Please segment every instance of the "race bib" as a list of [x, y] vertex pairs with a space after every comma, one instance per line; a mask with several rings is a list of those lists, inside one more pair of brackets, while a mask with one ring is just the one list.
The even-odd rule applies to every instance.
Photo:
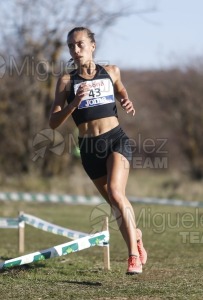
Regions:
[[[101, 105], [108, 104], [114, 102], [115, 102], [113, 86], [111, 80], [107, 78], [108, 79], [98, 79], [90, 81], [85, 82], [85, 84], [89, 89], [88, 93], [82, 100], [79, 106], [78, 105], [78, 109], [82, 109], [96, 106]], [[79, 87], [81, 83], [74, 85], [74, 90], [75, 94], [76, 94]]]

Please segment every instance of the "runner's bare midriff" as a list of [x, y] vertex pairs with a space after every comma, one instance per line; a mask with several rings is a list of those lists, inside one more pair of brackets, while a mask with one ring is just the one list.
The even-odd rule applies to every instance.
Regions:
[[79, 131], [79, 137], [91, 136], [91, 137], [100, 135], [109, 131], [119, 125], [119, 123], [117, 117], [113, 116], [111, 117], [103, 118], [95, 120], [80, 124], [78, 127]]

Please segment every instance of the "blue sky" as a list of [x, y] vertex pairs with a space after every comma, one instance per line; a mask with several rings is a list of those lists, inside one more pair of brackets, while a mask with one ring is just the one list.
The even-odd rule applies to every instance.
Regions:
[[103, 42], [96, 54], [96, 59], [109, 61], [110, 64], [116, 64], [122, 68], [135, 68], [139, 69], [166, 68], [176, 65], [185, 65], [191, 60], [199, 57], [203, 58], [203, 0], [142, 0], [134, 2], [135, 9], [142, 2], [143, 5], [150, 5], [150, 2], [156, 4], [156, 11], [146, 14], [141, 17], [135, 15], [119, 20], [104, 36]]

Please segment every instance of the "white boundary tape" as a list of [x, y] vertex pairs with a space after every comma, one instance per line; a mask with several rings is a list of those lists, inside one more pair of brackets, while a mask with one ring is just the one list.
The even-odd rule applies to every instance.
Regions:
[[23, 221], [25, 221], [25, 223], [30, 225], [34, 227], [42, 230], [48, 232], [55, 234], [64, 236], [74, 240], [75, 239], [81, 238], [86, 236], [89, 234], [81, 232], [59, 226], [48, 222], [34, 216], [27, 214], [23, 213], [22, 218]]
[[7, 228], [18, 229], [19, 225], [19, 219], [17, 218], [0, 218], [0, 228], [4, 228], [5, 229]]
[[[6, 218], [0, 218], [0, 228], [7, 229], [11, 228], [18, 229], [21, 227], [24, 228], [24, 224], [27, 224], [34, 227], [42, 230], [48, 232], [58, 235], [64, 236], [74, 240], [77, 239], [84, 238], [82, 237], [88, 236], [88, 234], [83, 232], [77, 231], [67, 228], [62, 227], [43, 220], [37, 217], [28, 214], [22, 213], [21, 213], [18, 219]], [[100, 243], [99, 246], [107, 246], [107, 244]]]
[[0, 264], [0, 269], [3, 269], [16, 266], [20, 266], [26, 264], [43, 260], [68, 254], [89, 248], [90, 247], [98, 245], [102, 243], [108, 243], [109, 241], [109, 232], [107, 231], [103, 231], [99, 233], [98, 233], [78, 239], [77, 240], [62, 244], [45, 250], [39, 251], [19, 257], [5, 261], [1, 263]]
[[[99, 204], [105, 202], [101, 197], [95, 196], [89, 197], [73, 195], [59, 195], [53, 194], [31, 193], [20, 193], [12, 192], [10, 193], [0, 192], [0, 201], [14, 201], [37, 202], [43, 202], [58, 203], [77, 204], [94, 205]], [[199, 208], [203, 207], [203, 202], [193, 201], [188, 201], [172, 199], [165, 199], [149, 197], [144, 198], [140, 197], [128, 197], [132, 203], [151, 204], [164, 205], [173, 206], [177, 206], [194, 207]]]
[[0, 192], [0, 201], [15, 201], [36, 202], [44, 202], [57, 203], [78, 204], [98, 204], [104, 201], [101, 197], [95, 196], [89, 197], [73, 195], [60, 195], [52, 194], [32, 193], [24, 193], [10, 192], [6, 193], [4, 192]]
[[151, 197], [146, 198], [132, 197], [128, 197], [129, 201], [133, 203], [151, 204], [165, 205], [170, 206], [177, 206], [188, 207], [203, 208], [203, 202], [193, 201], [188, 201], [172, 199], [150, 198]]

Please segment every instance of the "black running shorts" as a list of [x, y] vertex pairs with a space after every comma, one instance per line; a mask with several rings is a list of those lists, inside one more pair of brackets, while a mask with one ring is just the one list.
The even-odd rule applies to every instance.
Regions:
[[82, 163], [85, 170], [89, 177], [93, 180], [103, 176], [107, 174], [106, 162], [109, 155], [113, 152], [117, 152], [121, 154], [130, 162], [132, 159], [132, 150], [129, 139], [125, 133], [119, 125], [118, 126], [107, 132], [98, 136], [92, 137], [80, 137], [78, 138], [81, 157]]

